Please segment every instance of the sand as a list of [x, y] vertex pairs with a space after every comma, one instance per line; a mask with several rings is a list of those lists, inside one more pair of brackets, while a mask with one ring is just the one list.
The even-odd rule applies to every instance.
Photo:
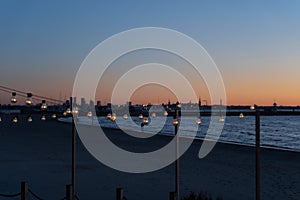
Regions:
[[[20, 182], [24, 180], [28, 181], [30, 189], [46, 200], [58, 200], [65, 196], [65, 185], [71, 183], [71, 125], [51, 121], [41, 122], [36, 116], [33, 123], [29, 124], [22, 117], [19, 124], [12, 124], [6, 116], [0, 126], [0, 193], [15, 193], [20, 191]], [[200, 160], [197, 155], [202, 141], [194, 141], [192, 147], [180, 158], [180, 190], [181, 196], [192, 191], [196, 192], [205, 191], [215, 196], [221, 196], [225, 199], [255, 199], [255, 148], [218, 143], [211, 153], [205, 158]], [[115, 189], [123, 186], [127, 200], [168, 199], [169, 192], [174, 190], [174, 163], [156, 172], [141, 174], [133, 174], [116, 171], [102, 164], [91, 156], [78, 139], [77, 148], [77, 169], [76, 192], [80, 199], [86, 200], [95, 199], [106, 200], [115, 199]], [[262, 199], [300, 199], [300, 153], [267, 149], [261, 149], [261, 191]], [[110, 138], [124, 148], [130, 149], [134, 147], [137, 151], [146, 151], [153, 148], [165, 145], [171, 139], [168, 137], [158, 136], [146, 141], [129, 140], [127, 136], [119, 130], [105, 129]]]

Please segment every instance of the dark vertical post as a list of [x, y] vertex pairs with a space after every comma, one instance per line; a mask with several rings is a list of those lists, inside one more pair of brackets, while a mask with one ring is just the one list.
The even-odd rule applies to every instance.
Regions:
[[124, 194], [123, 189], [121, 188], [117, 188], [116, 191], [116, 200], [123, 200]]
[[21, 182], [21, 200], [28, 200], [28, 183], [26, 182]]
[[74, 117], [73, 108], [73, 99], [74, 98], [70, 97], [70, 107], [72, 114], [72, 191], [73, 196], [75, 195], [75, 191], [76, 185], [75, 186], [76, 180], [75, 182], [76, 168], [76, 133]]
[[[176, 138], [175, 153], [176, 158], [175, 165], [175, 193], [176, 199], [179, 199], [179, 142], [178, 129], [178, 125], [179, 121], [176, 125], [175, 123], [175, 140]], [[175, 119], [178, 120], [178, 109], [176, 106], [175, 115]]]
[[66, 185], [66, 200], [74, 200], [73, 192], [73, 188], [72, 185]]
[[169, 200], [175, 200], [175, 192], [170, 192], [169, 195]]
[[256, 115], [255, 113], [256, 119], [256, 200], [260, 200], [260, 112], [257, 108], [256, 110]]

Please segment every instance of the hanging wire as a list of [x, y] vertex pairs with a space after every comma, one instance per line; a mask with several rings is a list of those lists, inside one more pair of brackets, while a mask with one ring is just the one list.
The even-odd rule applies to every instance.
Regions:
[[0, 197], [4, 197], [9, 198], [17, 197], [21, 195], [21, 192], [14, 194], [0, 194]]
[[[0, 85], [0, 90], [8, 93], [15, 92], [20, 96], [26, 98], [27, 96], [27, 92], [26, 92], [12, 88], [5, 86]], [[32, 98], [36, 100], [47, 100], [49, 102], [57, 104], [58, 103], [64, 103], [64, 101], [59, 100], [43, 96], [39, 95], [33, 94], [33, 97]]]
[[43, 200], [44, 199], [35, 194], [32, 190], [28, 189], [28, 192], [37, 199], [39, 200]]

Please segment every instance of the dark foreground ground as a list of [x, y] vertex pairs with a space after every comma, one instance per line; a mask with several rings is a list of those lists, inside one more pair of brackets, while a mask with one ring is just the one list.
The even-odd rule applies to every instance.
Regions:
[[[20, 191], [20, 182], [24, 180], [28, 181], [30, 189], [46, 200], [58, 200], [65, 196], [65, 185], [71, 183], [71, 125], [50, 121], [43, 122], [37, 119], [29, 125], [22, 117], [19, 124], [13, 124], [7, 120], [0, 123], [0, 193], [15, 193]], [[191, 191], [197, 192], [204, 191], [216, 196], [221, 196], [225, 199], [255, 199], [255, 150], [251, 147], [223, 144], [217, 144], [211, 153], [203, 159], [198, 159], [198, 152], [202, 142], [195, 140], [193, 144], [180, 160], [180, 192], [183, 196]], [[80, 199], [87, 200], [95, 199], [106, 200], [115, 199], [115, 189], [123, 186], [127, 200], [161, 200], [167, 200], [169, 192], [174, 190], [174, 165], [172, 164], [158, 171], [142, 174], [133, 174], [116, 171], [102, 164], [92, 157], [78, 139], [77, 148], [77, 179], [76, 192]], [[261, 149], [261, 185], [262, 199], [300, 199], [300, 153]], [[150, 140], [143, 140], [142, 142], [132, 141], [119, 130], [104, 130], [112, 140], [124, 148], [130, 149], [134, 147], [137, 151], [145, 151], [167, 144], [170, 138], [157, 136]]]

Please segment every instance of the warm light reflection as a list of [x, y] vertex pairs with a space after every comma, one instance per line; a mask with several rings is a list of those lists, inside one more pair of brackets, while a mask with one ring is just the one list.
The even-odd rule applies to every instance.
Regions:
[[164, 116], [168, 116], [168, 112], [166, 111], [164, 111]]
[[179, 123], [178, 119], [174, 119], [173, 121], [173, 125], [178, 125]]
[[201, 119], [199, 118], [196, 119], [196, 124], [199, 125], [201, 124]]
[[124, 114], [123, 117], [126, 121], [128, 119], [128, 115], [126, 114]]
[[143, 120], [144, 125], [145, 124], [148, 124], [149, 121], [148, 118], [145, 117]]
[[223, 116], [221, 116], [219, 120], [219, 122], [223, 123], [224, 121], [225, 123], [225, 120]]
[[111, 117], [111, 121], [114, 122], [115, 121], [117, 117], [116, 118], [116, 114], [113, 113]]
[[93, 115], [91, 111], [90, 110], [87, 114], [87, 115], [90, 119]]
[[244, 114], [242, 113], [241, 112], [239, 118], [242, 119], [244, 118]]

